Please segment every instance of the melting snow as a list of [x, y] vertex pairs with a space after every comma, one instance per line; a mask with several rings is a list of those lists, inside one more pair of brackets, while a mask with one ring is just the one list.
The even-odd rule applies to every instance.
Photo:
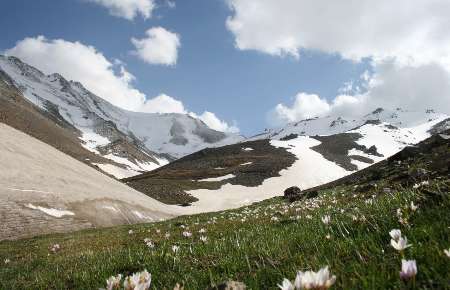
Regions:
[[242, 150], [247, 151], [252, 151], [255, 149], [248, 147], [246, 148], [242, 148]]
[[240, 164], [240, 166], [245, 166], [253, 164], [253, 162], [248, 162]]
[[138, 211], [133, 211], [133, 212], [138, 218], [143, 219], [149, 220], [153, 220], [154, 219], [143, 214]]
[[351, 163], [357, 166], [357, 170], [361, 170], [372, 165], [373, 164], [366, 163], [358, 160], [352, 159], [351, 158]]
[[26, 205], [25, 206], [31, 209], [38, 210], [42, 211], [43, 212], [48, 215], [55, 217], [60, 218], [66, 215], [70, 215], [71, 216], [75, 215], [73, 212], [65, 210], [51, 208], [47, 208], [39, 206], [35, 206], [31, 203]]
[[230, 179], [235, 177], [236, 176], [232, 174], [228, 174], [228, 175], [212, 178], [208, 178], [199, 180], [196, 181], [205, 182], [213, 182], [225, 180]]
[[98, 134], [89, 129], [86, 129], [82, 130], [82, 136], [79, 138], [84, 141], [83, 147], [92, 152], [99, 154], [99, 152], [95, 149], [99, 146], [104, 146], [110, 143], [109, 139]]
[[280, 177], [275, 177], [269, 178], [263, 181], [262, 185], [254, 187], [250, 187], [239, 185], [234, 185], [227, 183], [217, 190], [200, 189], [187, 192], [198, 199], [199, 201], [193, 203], [189, 209], [193, 212], [215, 211], [239, 207], [248, 204], [283, 194], [284, 189], [290, 186], [296, 185], [303, 189], [305, 189], [337, 179], [351, 173], [342, 168], [336, 164], [326, 159], [319, 153], [309, 148], [321, 144], [318, 140], [304, 136], [292, 140], [286, 141], [270, 140], [271, 146], [285, 148], [290, 152], [296, 155], [298, 159], [291, 167], [280, 171]]
[[159, 164], [154, 163], [150, 162], [145, 163], [136, 161], [136, 164], [132, 162], [125, 158], [116, 156], [112, 154], [109, 154], [102, 157], [104, 157], [111, 160], [116, 162], [116, 163], [125, 165], [128, 168], [123, 168], [110, 164], [93, 164], [98, 166], [102, 170], [110, 174], [119, 179], [126, 178], [138, 175], [144, 172], [151, 171], [165, 165], [169, 162], [165, 159], [157, 159]]
[[116, 212], [120, 211], [119, 210], [112, 206], [111, 206], [106, 205], [102, 206], [102, 208], [110, 210]]

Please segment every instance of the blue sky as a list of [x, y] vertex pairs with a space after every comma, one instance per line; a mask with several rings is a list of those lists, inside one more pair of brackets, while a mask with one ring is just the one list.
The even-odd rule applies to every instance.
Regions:
[[[299, 60], [291, 55], [278, 56], [256, 49], [245, 50], [236, 48], [235, 41], [237, 36], [226, 28], [226, 19], [233, 14], [225, 0], [209, 0], [175, 1], [177, 7], [169, 8], [164, 1], [155, 2], [159, 7], [153, 11], [152, 17], [148, 19], [138, 16], [131, 21], [120, 17], [113, 16], [102, 6], [83, 0], [43, 0], [39, 1], [15, 0], [3, 1], [0, 13], [0, 26], [4, 28], [0, 43], [0, 50], [4, 51], [15, 46], [17, 42], [27, 37], [35, 37], [42, 35], [49, 39], [62, 39], [73, 42], [78, 41], [84, 44], [93, 46], [109, 60], [119, 59], [126, 64], [126, 69], [136, 77], [134, 87], [146, 94], [149, 98], [163, 93], [182, 101], [187, 110], [200, 113], [206, 110], [213, 112], [220, 118], [230, 123], [235, 121], [243, 134], [248, 135], [257, 133], [269, 126], [267, 115], [279, 103], [290, 105], [298, 92], [316, 94], [326, 101], [332, 101], [347, 81], [358, 81], [363, 72], [372, 67], [367, 61], [357, 61], [341, 56], [345, 53], [322, 52], [318, 49], [299, 49], [301, 53]], [[143, 38], [147, 29], [160, 26], [179, 35], [181, 44], [176, 65], [171, 66], [148, 64], [129, 52], [135, 49], [130, 41], [132, 37]], [[364, 57], [370, 60], [371, 54], [367, 53]]]

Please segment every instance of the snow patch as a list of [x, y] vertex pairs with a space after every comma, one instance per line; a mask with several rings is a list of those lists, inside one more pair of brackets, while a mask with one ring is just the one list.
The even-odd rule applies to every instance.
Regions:
[[81, 145], [88, 150], [97, 154], [99, 154], [99, 152], [95, 149], [99, 146], [104, 146], [109, 144], [110, 143], [109, 139], [98, 134], [89, 129], [85, 129], [81, 130], [83, 135], [79, 138], [85, 143]]
[[138, 218], [148, 220], [152, 220], [154, 219], [143, 214], [138, 211], [133, 211], [133, 212]]
[[135, 171], [131, 169], [127, 168], [127, 169], [116, 166], [111, 164], [108, 164], [92, 163], [97, 166], [103, 171], [113, 176], [118, 179], [128, 178], [134, 176], [141, 174], [141, 172]]
[[302, 136], [295, 139], [287, 141], [271, 140], [270, 144], [275, 147], [280, 148], [285, 148], [292, 153], [298, 158], [291, 167], [280, 171], [280, 177], [274, 177], [266, 179], [261, 185], [254, 187], [250, 187], [239, 185], [234, 185], [227, 183], [217, 190], [200, 189], [188, 191], [188, 193], [200, 200], [194, 203], [188, 208], [192, 213], [196, 213], [208, 211], [217, 211], [239, 207], [276, 196], [280, 196], [287, 187], [296, 185], [303, 189], [309, 188], [335, 180], [351, 173], [334, 163], [326, 159], [319, 153], [310, 148], [319, 144], [322, 142], [306, 136]]
[[253, 162], [248, 162], [240, 164], [240, 166], [245, 166], [253, 164]]
[[252, 151], [255, 149], [248, 147], [244, 148], [241, 149], [244, 151]]
[[228, 174], [224, 176], [215, 177], [213, 178], [209, 178], [198, 180], [196, 181], [203, 182], [216, 182], [225, 180], [230, 179], [235, 177], [236, 176], [232, 174]]
[[119, 212], [119, 210], [112, 206], [104, 205], [103, 204], [102, 208], [110, 210], [114, 212]]
[[368, 167], [372, 165], [373, 164], [366, 163], [358, 160], [352, 159], [351, 158], [351, 163], [357, 166], [357, 170], [361, 170]]
[[75, 215], [73, 212], [65, 210], [60, 209], [48, 208], [43, 207], [39, 206], [34, 206], [34, 205], [30, 203], [31, 204], [24, 205], [28, 208], [41, 211], [48, 215], [55, 217], [60, 218], [66, 215], [72, 216]]

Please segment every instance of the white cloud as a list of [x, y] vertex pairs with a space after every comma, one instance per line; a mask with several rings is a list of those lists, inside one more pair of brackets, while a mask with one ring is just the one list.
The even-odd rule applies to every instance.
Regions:
[[257, 1], [235, 0], [227, 0], [232, 13], [225, 24], [235, 37], [235, 45], [240, 50], [253, 50], [276, 56], [292, 56], [300, 60], [302, 51], [308, 50], [338, 55], [344, 59], [355, 61], [360, 61], [365, 58], [371, 59], [373, 75], [366, 73], [361, 76], [361, 81], [367, 83], [365, 88], [355, 87], [353, 81], [344, 84], [337, 97], [330, 101], [315, 95], [299, 93], [292, 105], [279, 104], [270, 114], [276, 122], [290, 121], [315, 115], [332, 114], [349, 114], [366, 113], [369, 108], [381, 106], [390, 107], [397, 106], [420, 110], [428, 107], [432, 107], [445, 113], [450, 113], [450, 0], [377, 0], [346, 0], [340, 1], [318, 0], [261, 0]]
[[282, 104], [278, 104], [275, 109], [275, 113], [281, 121], [288, 122], [293, 122], [299, 120], [310, 118], [322, 115], [329, 112], [330, 106], [326, 100], [321, 99], [318, 95], [304, 93], [300, 93], [295, 96], [294, 104], [290, 107]]
[[234, 35], [237, 48], [244, 50], [255, 50], [274, 55], [291, 55], [299, 58], [302, 49], [313, 50], [334, 54], [336, 53], [347, 59], [358, 61], [366, 57], [371, 57], [376, 60], [383, 60], [393, 57], [398, 63], [419, 65], [431, 62], [438, 62], [450, 67], [450, 16], [450, 1], [446, 0], [361, 0], [357, 1], [349, 0], [338, 1], [320, 0], [260, 0], [256, 1], [238, 0], [227, 0], [233, 13], [227, 20], [227, 27]]
[[[18, 42], [16, 46], [6, 51], [6, 55], [13, 55], [18, 57], [25, 62], [38, 68], [47, 74], [58, 72], [66, 78], [72, 80], [79, 81], [89, 90], [115, 105], [130, 110], [137, 110], [145, 100], [145, 94], [134, 88], [132, 84], [134, 76], [126, 70], [122, 64], [113, 65], [101, 52], [96, 50], [93, 46], [88, 46], [78, 42], [72, 42], [60, 39], [53, 40], [49, 40], [42, 36], [34, 38], [26, 38]], [[118, 69], [118, 74], [114, 71]]]
[[174, 65], [177, 63], [178, 53], [178, 49], [180, 46], [180, 38], [178, 34], [169, 31], [161, 27], [154, 27], [146, 31], [146, 38], [140, 39], [132, 38], [131, 40], [136, 49], [133, 53], [134, 54], [147, 63], [151, 64]]
[[297, 121], [310, 117], [329, 115], [348, 117], [355, 117], [363, 115], [378, 107], [393, 109], [399, 107], [410, 110], [419, 111], [429, 109], [434, 109], [438, 112], [450, 114], [450, 79], [448, 71], [440, 64], [429, 64], [417, 66], [399, 66], [392, 62], [384, 62], [376, 65], [374, 74], [370, 76], [363, 74], [362, 78], [367, 80], [363, 93], [358, 90], [347, 90], [356, 92], [352, 94], [342, 94], [329, 101], [316, 95], [311, 95], [300, 93], [296, 96], [293, 106], [279, 104], [269, 113], [270, 121], [274, 125]]
[[129, 20], [133, 20], [136, 16], [140, 14], [144, 19], [151, 18], [152, 12], [156, 6], [153, 0], [86, 0], [92, 2], [105, 7], [108, 9], [111, 15], [124, 18]]
[[223, 132], [238, 133], [239, 129], [235, 124], [231, 125], [230, 125], [224, 121], [219, 119], [214, 113], [207, 111], [200, 115], [196, 115], [195, 113], [190, 113], [190, 115], [203, 121], [209, 127], [215, 130]]
[[[87, 89], [118, 107], [132, 111], [154, 113], [188, 113], [182, 102], [167, 95], [162, 94], [154, 98], [149, 98], [133, 86], [134, 76], [126, 70], [123, 62], [117, 59], [111, 62], [100, 52], [92, 46], [88, 46], [78, 42], [72, 42], [61, 39], [49, 40], [42, 36], [32, 38], [26, 38], [18, 42], [15, 47], [5, 51], [5, 55], [13, 55], [47, 74], [58, 72], [67, 79], [81, 82]], [[203, 120], [208, 125], [217, 130], [230, 132], [238, 128], [229, 125], [225, 122], [220, 120], [212, 113], [206, 112], [197, 117]]]
[[163, 94], [156, 97], [145, 102], [143, 106], [143, 111], [151, 113], [178, 113], [183, 114], [187, 113], [182, 102], [164, 94]]

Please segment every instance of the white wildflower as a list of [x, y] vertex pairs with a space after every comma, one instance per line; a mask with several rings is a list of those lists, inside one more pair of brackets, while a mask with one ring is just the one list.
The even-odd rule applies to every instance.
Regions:
[[303, 272], [299, 271], [295, 280], [295, 289], [318, 289], [316, 290], [328, 289], [334, 284], [336, 280], [336, 276], [334, 275], [331, 276], [327, 266], [319, 270], [318, 272], [310, 271]]
[[173, 253], [177, 254], [180, 248], [179, 246], [175, 245], [173, 245], [172, 248]]
[[135, 232], [134, 231], [130, 229], [128, 232], [129, 235], [131, 235]]
[[189, 238], [192, 236], [192, 233], [188, 231], [184, 231], [182, 234], [184, 237]]
[[299, 288], [294, 287], [294, 286], [291, 282], [291, 281], [285, 278], [282, 283], [283, 284], [278, 285], [278, 287], [282, 290], [290, 290], [301, 289]]
[[417, 269], [416, 262], [415, 260], [403, 260], [402, 258], [402, 267], [400, 273], [400, 277], [406, 280], [415, 277], [417, 273]]
[[156, 246], [155, 245], [152, 241], [151, 239], [147, 238], [145, 240], [144, 238], [144, 243], [151, 249], [152, 249]]
[[413, 201], [411, 201], [410, 206], [410, 207], [412, 211], [416, 211], [418, 208], [419, 207], [415, 205]]
[[402, 251], [411, 246], [411, 244], [408, 244], [407, 238], [405, 237], [399, 237], [398, 240], [391, 239], [391, 246], [398, 251]]
[[328, 225], [330, 223], [331, 219], [329, 215], [326, 215], [321, 218], [321, 219], [324, 224]]
[[208, 242], [207, 241], [207, 237], [205, 236], [200, 236], [200, 240], [204, 243]]
[[206, 229], [202, 228], [199, 230], [199, 233], [206, 233]]
[[447, 249], [444, 249], [444, 252], [447, 257], [450, 258], [450, 247], [447, 251]]
[[111, 276], [110, 278], [106, 280], [107, 286], [106, 285], [106, 290], [120, 289], [120, 284], [122, 279], [122, 275], [120, 274], [116, 276]]
[[10, 263], [10, 259], [5, 259], [4, 262], [5, 265]]
[[50, 250], [53, 254], [54, 253], [58, 252], [61, 248], [62, 247], [58, 244], [55, 244], [51, 246]]
[[151, 274], [146, 271], [148, 270], [145, 270], [139, 273], [136, 273], [131, 276], [126, 277], [124, 283], [124, 289], [127, 290], [147, 290], [150, 288], [151, 282]]
[[400, 237], [401, 239], [401, 231], [398, 229], [394, 229], [390, 231], [389, 234], [393, 240], [398, 241], [399, 239]]

